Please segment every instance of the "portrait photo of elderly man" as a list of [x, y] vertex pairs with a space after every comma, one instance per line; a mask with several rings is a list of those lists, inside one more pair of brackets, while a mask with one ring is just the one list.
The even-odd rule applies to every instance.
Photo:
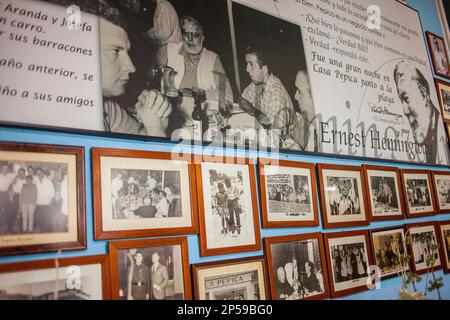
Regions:
[[420, 147], [425, 147], [426, 153], [426, 162], [431, 163], [438, 163], [448, 160], [448, 154], [446, 145], [447, 141], [441, 141], [439, 137], [445, 137], [444, 129], [440, 120], [440, 112], [431, 99], [430, 85], [423, 74], [412, 61], [402, 60], [396, 64], [393, 73], [398, 96], [403, 107], [403, 113], [409, 124], [415, 143]]

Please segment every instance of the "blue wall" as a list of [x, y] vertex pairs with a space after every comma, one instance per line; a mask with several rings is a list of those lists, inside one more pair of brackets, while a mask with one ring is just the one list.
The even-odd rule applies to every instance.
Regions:
[[[168, 143], [136, 141], [131, 140], [82, 135], [35, 130], [27, 130], [0, 126], [0, 140], [22, 142], [81, 146], [85, 147], [86, 205], [87, 250], [79, 251], [63, 252], [61, 257], [102, 254], [107, 253], [107, 241], [94, 241], [93, 237], [92, 172], [90, 156], [92, 147], [100, 147], [162, 151], [170, 152], [173, 145]], [[315, 232], [331, 232], [346, 230], [372, 229], [400, 225], [411, 222], [434, 221], [450, 220], [450, 214], [443, 214], [430, 217], [413, 219], [371, 223], [369, 227], [362, 227], [341, 229], [323, 230], [321, 226], [309, 228], [261, 229], [261, 236], [264, 237]], [[434, 1], [410, 0], [409, 4], [420, 12], [424, 31], [428, 30], [438, 34], [442, 34]], [[380, 290], [367, 291], [341, 298], [342, 299], [397, 299], [397, 292], [401, 286], [400, 278], [392, 278], [381, 282]], [[263, 251], [202, 258], [199, 253], [198, 235], [188, 235], [190, 264], [203, 262], [261, 255]], [[317, 163], [332, 163], [352, 165], [371, 164], [381, 164], [375, 161], [346, 160], [317, 156], [293, 155], [280, 155], [280, 159]], [[22, 255], [6, 257], [0, 257], [0, 263], [24, 261], [42, 259], [51, 259], [55, 257], [55, 253], [43, 253], [45, 254]], [[445, 285], [441, 292], [444, 299], [450, 299], [450, 274], [446, 275], [441, 271], [437, 271], [438, 276], [443, 276]], [[450, 171], [445, 168], [437, 168], [426, 166], [382, 162], [385, 165], [394, 166], [402, 168], [415, 168]], [[245, 155], [253, 158], [258, 155], [254, 152], [250, 152]], [[425, 285], [425, 280], [419, 285], [419, 289]], [[436, 298], [436, 294], [434, 293], [429, 297]], [[246, 156], [239, 152], [236, 156]]]

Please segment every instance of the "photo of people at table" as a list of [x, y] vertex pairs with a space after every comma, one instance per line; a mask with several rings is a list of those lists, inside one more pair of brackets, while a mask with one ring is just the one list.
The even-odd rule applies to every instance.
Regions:
[[293, 300], [302, 299], [306, 297], [313, 296], [324, 292], [324, 288], [322, 264], [318, 240], [316, 239], [306, 240], [282, 243], [277, 243], [272, 245], [273, 269], [276, 279], [276, 285], [277, 299], [284, 300]]
[[374, 210], [374, 213], [395, 212], [399, 212], [399, 202], [397, 196], [397, 187], [394, 177], [378, 176], [370, 176], [370, 185], [372, 193], [372, 206]]
[[113, 169], [111, 169], [111, 198], [113, 219], [161, 218], [182, 217], [180, 186], [180, 172], [176, 171], [158, 170]]
[[431, 206], [431, 197], [427, 179], [406, 179], [407, 193], [407, 199], [410, 207], [416, 207]]
[[[312, 126], [314, 110], [300, 27], [277, 18], [233, 2], [231, 16], [225, 0], [107, 0], [91, 1], [47, 0], [65, 7], [76, 3], [81, 10], [99, 16], [100, 42], [101, 83], [104, 117], [104, 130], [108, 132], [179, 139], [192, 138], [194, 124], [192, 116], [195, 104], [201, 104], [204, 120], [203, 131], [207, 129], [216, 130], [228, 141], [247, 137], [247, 144], [260, 135], [247, 133], [246, 129], [270, 130], [273, 142], [283, 149], [313, 150], [317, 147]], [[209, 139], [208, 132], [203, 132], [203, 139]]]

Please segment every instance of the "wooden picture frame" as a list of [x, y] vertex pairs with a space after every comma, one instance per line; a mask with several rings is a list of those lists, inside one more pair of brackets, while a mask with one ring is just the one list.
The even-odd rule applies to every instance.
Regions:
[[[418, 268], [416, 261], [415, 260], [419, 257], [415, 254], [414, 245], [414, 238], [411, 230], [418, 229], [425, 230], [422, 232], [428, 232], [424, 229], [428, 229], [434, 232], [435, 242], [440, 245], [440, 238], [438, 234], [438, 230], [437, 223], [433, 221], [428, 221], [426, 222], [414, 223], [406, 224], [407, 233], [411, 238], [413, 244], [408, 246], [410, 251], [411, 259], [411, 266], [414, 273], [421, 274], [426, 273], [427, 271], [426, 261], [420, 262], [425, 265]], [[437, 253], [439, 256], [439, 265], [434, 266], [432, 269], [434, 270], [438, 270], [442, 268], [441, 249], [439, 249]]]
[[[171, 258], [174, 270], [174, 278], [171, 284], [175, 287], [175, 275], [183, 282], [183, 297], [176, 297], [182, 293], [177, 293], [173, 289], [173, 298], [184, 300], [192, 300], [191, 277], [189, 267], [188, 242], [186, 237], [170, 237], [168, 238], [144, 239], [116, 241], [109, 242], [109, 249], [111, 269], [111, 296], [113, 300], [117, 300], [122, 299], [120, 293], [123, 292], [122, 297], [128, 298], [128, 288], [121, 286], [121, 281], [128, 281], [128, 274], [121, 277], [121, 271], [119, 265], [119, 257], [122, 251], [129, 251], [125, 254], [128, 259], [128, 254], [132, 251], [136, 251], [134, 255], [137, 256], [138, 250], [144, 258], [144, 250], [149, 250], [152, 256], [156, 251], [160, 257], [164, 255], [158, 253], [168, 247], [172, 248]], [[148, 290], [152, 297], [161, 298], [161, 290], [155, 293], [152, 286]], [[148, 277], [147, 281], [150, 282], [152, 266], [148, 265]], [[129, 273], [129, 262], [125, 260], [125, 265], [120, 265], [127, 268], [126, 272]], [[174, 247], [179, 246], [178, 253], [176, 257], [174, 255]], [[182, 264], [175, 267], [175, 260]], [[167, 271], [168, 267], [160, 260], [160, 264], [165, 266]], [[166, 288], [164, 288], [164, 296], [166, 296]], [[175, 272], [176, 267], [179, 273]], [[130, 259], [134, 258], [129, 255]], [[128, 284], [123, 285], [127, 286]]]
[[[180, 160], [172, 159], [172, 153], [134, 150], [99, 148], [92, 148], [92, 155], [94, 207], [94, 234], [96, 240], [189, 234], [198, 232], [198, 217], [195, 176], [195, 171], [191, 155], [178, 155]], [[130, 201], [129, 208], [119, 207], [121, 199], [127, 200], [127, 195], [120, 191], [125, 189], [126, 184], [130, 185], [130, 178], [140, 190], [134, 204]], [[164, 202], [170, 204], [165, 208], [174, 211], [164, 215], [160, 215], [158, 206], [160, 199], [151, 199], [154, 197], [152, 190], [159, 193], [168, 189]], [[122, 189], [117, 191], [115, 185], [122, 183]], [[142, 178], [137, 182], [133, 173]], [[171, 193], [172, 202], [168, 202], [169, 192]], [[144, 174], [148, 176], [147, 181], [143, 183]], [[166, 178], [168, 174], [172, 175], [172, 181]], [[178, 190], [178, 195], [174, 196], [173, 189]], [[116, 174], [114, 180], [112, 174]], [[128, 194], [132, 193], [127, 189]]]
[[446, 273], [450, 273], [450, 220], [446, 220], [448, 221], [439, 221], [438, 224], [438, 230], [440, 239], [441, 249], [441, 256], [444, 261], [443, 266], [444, 272]]
[[[402, 186], [399, 169], [394, 167], [370, 165], [363, 165], [364, 170], [366, 198], [367, 198], [370, 221], [375, 221], [398, 220], [406, 218]], [[391, 196], [387, 194], [385, 196], [388, 208], [389, 209], [378, 209], [383, 205], [382, 200], [375, 200], [374, 191], [374, 186], [378, 182], [374, 177], [381, 177], [380, 184], [384, 181], [387, 188], [383, 186], [383, 189], [387, 189]], [[397, 209], [399, 213], [394, 213]], [[381, 175], [382, 171], [385, 175]]]
[[[4, 206], [0, 211], [0, 221], [6, 221], [0, 229], [0, 256], [21, 254], [40, 253], [61, 250], [81, 250], [86, 248], [86, 230], [84, 152], [84, 147], [8, 142], [0, 142], [0, 162], [5, 173], [0, 173], [0, 181], [7, 190], [0, 192], [1, 196], [0, 205]], [[30, 185], [26, 186], [29, 179]]]
[[[336, 283], [335, 276], [335, 271], [333, 267], [336, 264], [331, 261], [335, 258], [331, 252], [331, 248], [335, 253], [335, 247], [346, 245], [337, 243], [342, 242], [346, 240], [354, 243], [349, 243], [348, 246], [355, 246], [355, 242], [363, 240], [366, 253], [365, 261], [366, 267], [364, 271], [367, 273], [367, 265], [373, 265], [372, 255], [369, 235], [367, 230], [359, 230], [357, 231], [351, 231], [328, 233], [323, 234], [324, 238], [326, 255], [327, 257], [327, 267], [329, 274], [328, 278], [329, 278], [331, 297], [338, 297], [347, 295], [366, 290], [368, 290], [367, 281], [369, 275], [354, 279], [338, 281], [343, 282], [342, 284]], [[334, 247], [330, 247], [330, 241], [334, 242]], [[352, 270], [356, 268], [355, 272], [357, 272], [357, 268], [353, 267]], [[352, 247], [348, 250], [354, 250], [354, 248]], [[354, 282], [349, 284], [348, 282]], [[342, 240], [335, 240], [340, 239]]]
[[[284, 299], [289, 300], [294, 299], [311, 300], [324, 299], [329, 297], [330, 293], [329, 288], [328, 273], [322, 234], [320, 233], [311, 233], [309, 234], [303, 234], [284, 236], [268, 237], [264, 238], [264, 245], [266, 256], [267, 267], [271, 291], [271, 299], [278, 300], [280, 297], [277, 292], [277, 283], [280, 283], [278, 272], [281, 267], [284, 271], [285, 277], [285, 283], [289, 283], [286, 274], [286, 265], [289, 263], [292, 267], [292, 262], [287, 262], [285, 265], [281, 263], [278, 268], [274, 265], [274, 255], [280, 255], [281, 252], [285, 252], [288, 248], [288, 244], [293, 243], [294, 246], [299, 242], [305, 242], [309, 240], [315, 240], [319, 251], [321, 273], [322, 279], [322, 283], [320, 283], [320, 273], [318, 278], [316, 275], [317, 269], [317, 264], [314, 260], [316, 256], [313, 245], [308, 247], [309, 243], [306, 244], [306, 250], [313, 252], [313, 257], [308, 257], [308, 261], [300, 261], [296, 259], [297, 267], [301, 270], [306, 269], [306, 263], [313, 262], [314, 266], [314, 276], [322, 286], [322, 290], [323, 292], [305, 296], [305, 293], [308, 294], [307, 289], [303, 283], [303, 280], [298, 281], [301, 287], [299, 296], [293, 293]], [[280, 252], [276, 253], [273, 249], [273, 246], [278, 246], [280, 246]], [[290, 246], [290, 249], [297, 250]], [[288, 260], [284, 259], [283, 262]]]
[[[272, 165], [272, 159], [258, 159], [258, 167], [260, 195], [260, 200], [262, 212], [262, 224], [263, 228], [278, 228], [301, 227], [310, 227], [319, 225], [316, 181], [315, 166], [313, 163], [307, 163], [291, 161], [278, 160]], [[276, 202], [277, 206], [284, 204], [289, 204], [289, 202], [280, 200], [269, 199], [267, 184], [267, 173], [266, 166], [269, 170], [274, 167], [281, 173], [275, 173], [272, 175], [279, 174], [288, 175], [293, 178], [288, 182], [280, 182], [287, 186], [292, 186], [293, 192], [296, 195], [295, 184], [295, 178], [301, 179], [306, 177], [306, 181], [302, 180], [306, 185], [306, 190], [302, 189], [306, 203], [295, 203], [304, 207], [309, 206], [309, 212], [305, 213], [309, 216], [306, 218], [299, 217], [295, 219], [296, 215], [294, 215], [296, 212], [301, 213], [306, 210], [300, 210], [300, 208], [291, 209], [291, 212], [279, 211], [273, 214], [283, 215], [284, 220], [279, 217], [277, 221], [274, 217], [270, 218], [270, 214], [269, 209], [270, 205], [270, 201]], [[299, 180], [298, 184], [303, 183]], [[297, 193], [296, 197], [301, 196]]]
[[450, 213], [450, 197], [448, 197], [448, 191], [450, 191], [450, 172], [446, 171], [432, 171], [433, 188], [434, 190], [438, 213]]
[[[261, 243], [255, 177], [254, 160], [248, 158], [214, 157], [209, 158], [195, 164], [196, 168], [197, 190], [199, 211], [200, 233], [200, 252], [201, 256], [219, 255], [260, 250], [262, 246]], [[214, 189], [219, 190], [219, 183], [222, 184], [224, 192], [233, 191], [233, 188], [241, 191], [239, 196], [234, 196], [234, 200], [238, 201], [234, 216], [228, 211], [230, 203], [228, 200], [222, 205], [227, 208], [222, 215], [213, 212], [213, 198], [216, 199], [218, 195], [213, 195]], [[230, 187], [226, 187], [226, 179], [236, 181], [231, 183]], [[203, 178], [204, 173], [208, 171], [208, 177]], [[210, 174], [214, 174], [215, 178], [211, 178]], [[237, 222], [236, 214], [240, 217]], [[215, 218], [216, 224], [211, 221]], [[248, 224], [242, 228], [243, 223]], [[224, 238], [226, 242], [222, 241]], [[206, 198], [210, 195], [209, 199]]]
[[[369, 224], [368, 205], [364, 189], [365, 185], [365, 180], [362, 166], [351, 166], [332, 164], [317, 164], [320, 192], [320, 199], [323, 222], [323, 229], [332, 228], [350, 227], [359, 226], [364, 226]], [[335, 185], [336, 182], [344, 184], [348, 194], [355, 193], [358, 199], [359, 213], [350, 213], [350, 218], [352, 218], [352, 215], [358, 216], [358, 219], [349, 219], [347, 211], [351, 212], [353, 211], [357, 212], [358, 208], [350, 200], [348, 195], [342, 195], [339, 187]], [[330, 188], [333, 197], [340, 196], [341, 201], [343, 199], [347, 200], [347, 210], [342, 214], [338, 212], [340, 209], [340, 204], [331, 200], [331, 192], [325, 192], [326, 188]], [[325, 184], [324, 178], [329, 178], [329, 182], [334, 184], [331, 187]], [[331, 202], [334, 202], [334, 210], [331, 206]], [[336, 174], [342, 175], [337, 178]], [[357, 191], [354, 186], [355, 182]]]
[[[222, 301], [225, 297], [228, 299], [230, 295], [237, 301], [236, 295], [244, 296], [244, 300], [253, 300], [257, 296], [259, 300], [269, 300], [269, 290], [267, 278], [266, 267], [264, 256], [254, 256], [254, 257], [234, 259], [229, 260], [201, 263], [192, 265], [193, 283], [195, 300], [210, 300], [205, 298], [211, 294], [216, 298], [214, 289], [210, 292], [206, 292], [206, 288], [200, 285], [200, 281], [210, 281], [210, 288], [214, 288], [214, 284], [219, 285], [213, 281], [221, 277], [226, 277], [223, 271], [231, 272], [232, 275], [239, 274], [239, 283], [233, 283], [229, 286], [231, 291], [220, 290]], [[255, 280], [254, 273], [258, 276], [256, 281], [245, 287], [245, 284]], [[259, 293], [254, 292], [256, 283], [258, 283]], [[239, 286], [238, 290], [233, 290], [236, 285]], [[208, 278], [208, 271], [213, 273]], [[261, 290], [261, 284], [263, 287]]]
[[[443, 81], [439, 79], [435, 79], [434, 78], [436, 87], [441, 113], [442, 119], [444, 123], [444, 124], [448, 125], [450, 122], [450, 83]], [[443, 90], [447, 91], [448, 95], [444, 97], [442, 93]], [[447, 101], [448, 105], [446, 103]]]
[[[433, 68], [436, 75], [450, 79], [450, 67], [444, 40], [442, 37], [432, 32], [426, 31], [426, 36], [428, 44], [429, 51], [432, 59], [433, 64]], [[434, 40], [438, 43], [438, 47], [442, 45], [443, 54], [442, 52], [441, 57], [436, 56]], [[446, 68], [447, 73], [443, 72]], [[441, 69], [439, 64], [443, 67]]]
[[[111, 298], [110, 277], [110, 265], [109, 256], [105, 254], [102, 255], [83, 256], [57, 259], [60, 277], [59, 281], [66, 284], [66, 288], [63, 292], [67, 290], [75, 289], [76, 292], [74, 294], [78, 297], [82, 296], [82, 292], [80, 292], [78, 285], [81, 285], [81, 291], [83, 291], [82, 277], [86, 277], [86, 272], [81, 268], [87, 265], [101, 264], [101, 273], [100, 277], [101, 281], [101, 291], [103, 300], [108, 300]], [[52, 288], [47, 294], [49, 299], [54, 299], [54, 282], [56, 281], [55, 272], [55, 267], [56, 259], [50, 259], [46, 260], [40, 260], [0, 264], [0, 279], [3, 274], [12, 273], [31, 272], [44, 272], [48, 269], [49, 273], [47, 276]], [[67, 288], [67, 280], [72, 279], [73, 288]], [[0, 291], [4, 290], [3, 286], [6, 281], [0, 281]], [[37, 280], [42, 283], [44, 278], [41, 274]], [[94, 273], [89, 276], [92, 278], [98, 279]], [[17, 281], [12, 281], [13, 285], [17, 285]], [[31, 277], [22, 277], [22, 279], [28, 279]], [[64, 273], [62, 269], [68, 267], [65, 271]], [[14, 297], [14, 301], [19, 298]], [[80, 269], [74, 268], [75, 267], [81, 267]], [[66, 294], [65, 299], [69, 296]], [[78, 283], [78, 275], [80, 279]]]
[[[422, 217], [427, 216], [435, 215], [437, 210], [433, 185], [431, 176], [431, 172], [427, 170], [417, 169], [400, 169], [402, 184], [402, 188], [404, 196], [406, 213], [408, 218]], [[423, 206], [415, 208], [411, 208], [412, 201], [416, 201], [417, 203], [424, 202], [416, 196], [419, 192], [420, 189], [420, 195], [424, 189], [425, 195], [425, 202], [426, 202]], [[422, 183], [424, 179], [427, 181], [427, 186], [417, 185], [416, 186], [416, 182]], [[411, 181], [410, 185], [407, 184], [406, 179], [413, 180], [417, 180], [415, 181]], [[420, 188], [415, 195], [413, 191], [417, 189]], [[430, 195], [429, 196], [429, 200], [427, 199], [426, 194]], [[413, 212], [417, 211], [418, 213]], [[423, 196], [419, 198], [423, 198]]]
[[[407, 269], [401, 268], [395, 270], [391, 270], [383, 274], [383, 270], [380, 266], [377, 249], [381, 249], [378, 243], [380, 241], [375, 241], [377, 234], [384, 235], [392, 234], [395, 231], [401, 231], [401, 244], [398, 243], [398, 238], [396, 244], [391, 241], [383, 242], [385, 244], [389, 242], [390, 248], [397, 258], [399, 258], [401, 254], [399, 246], [401, 245], [405, 253], [409, 253], [408, 249], [406, 245], [406, 231], [404, 225], [399, 225], [390, 227], [374, 229], [370, 230], [370, 236], [374, 263], [379, 267], [380, 271], [380, 279], [382, 280], [398, 276], [398, 273], [402, 272], [402, 270], [410, 270], [411, 266], [409, 261]], [[399, 264], [402, 261], [399, 259]], [[387, 257], [381, 257], [382, 259]]]

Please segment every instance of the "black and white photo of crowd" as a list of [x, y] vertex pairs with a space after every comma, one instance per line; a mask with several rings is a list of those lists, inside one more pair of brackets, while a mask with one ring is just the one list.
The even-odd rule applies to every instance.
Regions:
[[432, 246], [437, 244], [436, 239], [435, 233], [432, 231], [427, 232], [411, 233], [412, 245], [413, 254], [414, 258], [415, 265], [424, 264], [429, 264], [433, 258], [437, 260], [439, 259], [438, 251], [434, 251], [434, 258], [432, 252]]
[[119, 297], [124, 300], [181, 300], [184, 296], [184, 291], [181, 261], [181, 254], [176, 258], [176, 251], [173, 246], [162, 246], [164, 247], [144, 248], [137, 248], [125, 250], [120, 250], [118, 256], [120, 284]]
[[180, 171], [154, 170], [124, 169], [117, 169], [113, 168], [111, 171], [111, 194], [113, 219], [163, 218], [182, 217], [180, 185]]
[[450, 179], [442, 178], [438, 178], [437, 177], [436, 182], [439, 204], [441, 207], [445, 207], [450, 205]]
[[318, 239], [305, 240], [285, 243], [277, 243], [272, 245], [273, 267], [274, 274], [276, 274], [276, 287], [277, 299], [284, 300], [295, 300], [319, 294], [324, 292], [324, 283], [322, 265]]
[[402, 236], [402, 232], [397, 232], [395, 233], [381, 234], [373, 236], [374, 251], [377, 265], [379, 267], [382, 274], [387, 274], [395, 272], [403, 269], [401, 258], [405, 253], [405, 246], [404, 237]]
[[326, 191], [328, 194], [328, 199], [330, 207], [330, 213], [332, 216], [339, 215], [346, 215], [361, 214], [360, 203], [360, 196], [358, 188], [357, 180], [356, 178], [340, 177], [326, 177]]
[[37, 162], [13, 161], [0, 161], [0, 235], [44, 233], [68, 232], [68, 187], [67, 164], [63, 163]]
[[360, 243], [356, 243], [340, 245], [335, 245], [331, 247], [332, 265], [335, 282], [338, 283], [355, 280], [362, 278], [367, 277], [367, 269], [368, 263], [366, 259], [367, 255], [363, 241]]
[[209, 277], [205, 278], [205, 296], [206, 300], [260, 300], [260, 293], [258, 271], [254, 269], [253, 271], [249, 271], [224, 275]]
[[431, 206], [430, 192], [427, 179], [407, 179], [406, 183], [407, 189], [407, 193], [409, 206], [413, 208], [418, 207], [424, 207]]
[[285, 174], [277, 174], [275, 175], [270, 175], [266, 176], [268, 195], [269, 212], [284, 214], [290, 216], [296, 216], [305, 215], [312, 212], [310, 194], [310, 188], [308, 182], [308, 176]]
[[228, 173], [223, 173], [218, 170], [214, 170], [210, 169], [209, 172], [212, 200], [212, 212], [214, 219], [214, 229], [216, 232], [224, 237], [238, 237], [241, 233], [242, 228], [241, 221], [245, 221], [245, 212], [243, 212], [242, 197], [244, 193], [242, 171], [237, 171], [235, 175], [231, 175]]
[[397, 196], [395, 178], [391, 177], [379, 176], [370, 176], [370, 183], [372, 194], [372, 206], [374, 209], [374, 213], [378, 214], [381, 213], [389, 212], [391, 213], [400, 211], [399, 206], [399, 202]]

